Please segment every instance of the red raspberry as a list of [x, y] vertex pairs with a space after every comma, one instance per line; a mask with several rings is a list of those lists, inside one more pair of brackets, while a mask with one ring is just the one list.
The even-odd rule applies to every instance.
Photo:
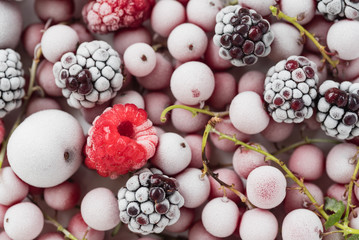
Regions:
[[95, 1], [91, 1], [85, 5], [82, 10], [83, 18], [88, 27], [92, 32], [104, 34], [109, 32], [116, 31], [121, 28], [126, 27], [137, 27], [141, 25], [143, 21], [150, 17], [151, 10], [155, 3], [155, 0], [97, 0]]
[[85, 163], [90, 169], [96, 169], [101, 176], [115, 178], [121, 175], [138, 169], [145, 165], [148, 159], [154, 155], [158, 141], [155, 128], [152, 126], [152, 122], [147, 119], [147, 114], [145, 110], [137, 108], [134, 104], [118, 104], [110, 108], [106, 109], [101, 115], [94, 120], [93, 125], [89, 130], [89, 134], [85, 151], [86, 156]]

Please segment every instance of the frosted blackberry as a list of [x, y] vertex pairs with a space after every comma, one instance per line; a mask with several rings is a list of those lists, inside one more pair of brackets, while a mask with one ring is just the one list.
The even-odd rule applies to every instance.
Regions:
[[321, 123], [321, 127], [327, 135], [341, 139], [350, 139], [359, 135], [359, 124], [358, 120], [359, 100], [359, 83], [353, 83], [346, 81], [340, 83], [330, 80], [326, 80], [319, 88], [319, 100], [317, 106], [317, 113], [316, 117], [317, 121]]
[[23, 76], [24, 72], [22, 68], [22, 64], [21, 59], [19, 54], [13, 50], [9, 48], [5, 49], [0, 49], [0, 118], [2, 118], [9, 112], [21, 106], [22, 100], [25, 94], [24, 88], [25, 80]]
[[313, 114], [313, 109], [315, 106], [315, 100], [317, 96], [317, 86], [318, 82], [317, 67], [315, 63], [302, 56], [292, 56], [287, 59], [279, 62], [274, 66], [269, 69], [265, 81], [264, 99], [266, 103], [267, 110], [272, 117], [276, 122], [295, 123], [299, 123], [306, 119], [310, 118]]
[[153, 168], [150, 169], [146, 168], [137, 172], [127, 181], [126, 186], [121, 188], [118, 193], [118, 201], [120, 213], [120, 218], [123, 223], [128, 224], [128, 227], [132, 232], [139, 233], [146, 235], [152, 233], [159, 233], [163, 231], [166, 226], [171, 225], [177, 222], [180, 216], [180, 209], [184, 203], [184, 199], [180, 193], [178, 192], [175, 179], [162, 174], [160, 170]]
[[53, 71], [56, 85], [62, 89], [63, 96], [67, 98], [67, 101], [70, 106], [76, 108], [92, 108], [97, 104], [101, 104], [113, 98], [123, 85], [123, 76], [121, 70], [121, 61], [117, 52], [107, 43], [103, 41], [94, 41], [90, 42], [83, 42], [77, 49], [76, 54], [69, 52], [64, 54], [60, 61], [56, 62], [53, 67]]
[[317, 0], [317, 8], [318, 12], [322, 14], [325, 18], [332, 21], [336, 19], [341, 19], [345, 18], [350, 19], [357, 19], [359, 16], [359, 0]]
[[270, 30], [270, 25], [268, 21], [262, 18], [263, 17], [254, 10], [237, 5], [235, 6], [228, 6], [224, 8], [217, 14], [216, 19], [215, 33], [213, 40], [216, 45], [220, 47], [219, 54], [223, 59], [230, 60], [231, 63], [236, 66], [242, 66], [255, 64], [259, 57], [266, 57], [270, 52], [271, 48], [270, 46], [274, 38], [273, 34]]

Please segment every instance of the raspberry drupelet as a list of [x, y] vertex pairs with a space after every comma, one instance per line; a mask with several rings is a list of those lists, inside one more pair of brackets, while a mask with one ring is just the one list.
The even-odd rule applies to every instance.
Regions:
[[82, 14], [84, 21], [87, 25], [90, 30], [95, 33], [106, 34], [106, 33], [116, 31], [121, 28], [128, 27], [137, 27], [141, 25], [143, 21], [149, 18], [151, 10], [155, 3], [155, 0], [97, 0], [95, 1], [91, 1], [84, 6], [82, 10]]
[[117, 104], [110, 108], [106, 109], [101, 115], [94, 120], [93, 125], [89, 130], [85, 152], [86, 156], [85, 163], [90, 169], [96, 169], [99, 175], [115, 179], [120, 175], [139, 169], [146, 164], [147, 160], [154, 155], [158, 141], [155, 128], [152, 126], [152, 122], [147, 119], [147, 113], [142, 109], [137, 108], [135, 104]]

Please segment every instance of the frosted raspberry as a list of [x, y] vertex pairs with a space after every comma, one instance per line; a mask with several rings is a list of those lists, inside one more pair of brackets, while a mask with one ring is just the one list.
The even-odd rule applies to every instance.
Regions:
[[152, 122], [147, 119], [147, 113], [142, 109], [137, 108], [135, 104], [117, 104], [110, 108], [106, 109], [101, 115], [94, 120], [93, 125], [89, 130], [85, 152], [86, 156], [85, 163], [90, 169], [96, 169], [101, 176], [115, 178], [121, 175], [140, 168], [154, 155], [158, 141], [155, 128], [152, 126]]
[[155, 0], [97, 0], [95, 1], [91, 1], [84, 6], [82, 10], [83, 18], [88, 27], [92, 32], [104, 34], [110, 32], [115, 31], [121, 28], [126, 27], [137, 27], [141, 25], [143, 21], [150, 17], [151, 9], [155, 5]]

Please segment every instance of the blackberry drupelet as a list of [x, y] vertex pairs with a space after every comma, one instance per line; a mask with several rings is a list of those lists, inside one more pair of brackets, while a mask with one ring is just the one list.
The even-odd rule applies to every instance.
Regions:
[[333, 21], [337, 19], [341, 19], [345, 18], [350, 19], [357, 19], [359, 16], [359, 1], [357, 0], [317, 0], [317, 9], [319, 13], [323, 15], [326, 19]]
[[25, 86], [24, 72], [22, 68], [22, 64], [21, 59], [19, 54], [13, 50], [9, 48], [5, 49], [1, 49], [0, 52], [0, 118], [2, 118], [9, 112], [15, 109], [20, 107], [22, 103], [22, 99], [25, 95], [24, 84]]
[[271, 48], [270, 46], [274, 38], [274, 34], [270, 30], [270, 23], [254, 10], [237, 5], [235, 6], [228, 6], [224, 8], [217, 14], [216, 19], [215, 33], [213, 40], [216, 45], [220, 47], [219, 54], [224, 59], [230, 60], [233, 65], [238, 66], [242, 66], [255, 64], [259, 57], [266, 57], [270, 52]]
[[317, 96], [317, 86], [318, 82], [317, 67], [315, 63], [302, 56], [292, 56], [287, 59], [279, 62], [274, 66], [269, 69], [265, 81], [264, 99], [266, 103], [268, 112], [276, 122], [295, 123], [299, 123], [309, 118], [313, 115], [313, 109], [315, 106], [315, 100]]
[[139, 233], [146, 235], [152, 233], [159, 233], [163, 231], [166, 226], [171, 225], [177, 222], [180, 216], [180, 209], [184, 203], [184, 199], [180, 193], [178, 192], [175, 179], [162, 174], [161, 170], [154, 168], [145, 168], [135, 173], [127, 182], [125, 187], [121, 188], [118, 193], [118, 200], [120, 212], [120, 218], [123, 223], [128, 224], [128, 227], [132, 232]]
[[359, 100], [359, 83], [353, 83], [346, 81], [339, 83], [332, 80], [326, 80], [319, 88], [319, 95], [320, 97], [317, 106], [318, 111], [316, 117], [317, 121], [321, 123], [321, 127], [327, 135], [341, 139], [350, 139], [359, 135], [359, 124], [358, 120]]
[[101, 104], [116, 96], [117, 93], [121, 88], [123, 84], [123, 76], [121, 70], [121, 60], [118, 53], [107, 43], [103, 41], [94, 41], [90, 42], [83, 42], [78, 48], [75, 54], [71, 52], [66, 53], [62, 56], [61, 60], [55, 63], [53, 67], [53, 71], [55, 78], [55, 82], [58, 87], [62, 88], [62, 95], [67, 98], [67, 101], [70, 106], [76, 108], [92, 108], [97, 104]]

